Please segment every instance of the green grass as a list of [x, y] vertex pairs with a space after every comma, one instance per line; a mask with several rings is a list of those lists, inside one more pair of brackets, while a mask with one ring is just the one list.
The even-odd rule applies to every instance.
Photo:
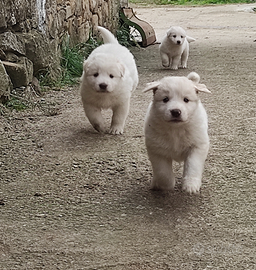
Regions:
[[252, 3], [256, 2], [255, 0], [130, 0], [131, 3], [140, 4], [144, 5], [147, 4], [165, 5], [169, 4], [170, 5], [198, 5], [217, 4], [225, 4], [244, 3]]
[[4, 106], [9, 109], [11, 110], [22, 111], [28, 108], [29, 107], [27, 103], [22, 100], [17, 97], [12, 97], [4, 103]]
[[119, 43], [124, 46], [126, 47], [130, 47], [131, 45], [135, 45], [131, 42], [130, 31], [129, 33], [129, 28], [126, 24], [122, 23], [124, 24], [120, 25], [116, 32], [116, 36]]
[[61, 66], [63, 70], [63, 76], [62, 80], [64, 84], [68, 83], [69, 81], [72, 83], [74, 79], [81, 76], [83, 71], [83, 65], [84, 59], [86, 59], [93, 50], [101, 44], [101, 42], [100, 42], [95, 39], [91, 37], [90, 37], [88, 41], [85, 43], [80, 43], [74, 46], [70, 46], [69, 39], [69, 37], [62, 45], [62, 51]]

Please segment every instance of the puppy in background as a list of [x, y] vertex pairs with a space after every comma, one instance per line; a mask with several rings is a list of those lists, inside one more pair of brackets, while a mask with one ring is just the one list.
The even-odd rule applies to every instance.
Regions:
[[[137, 69], [133, 55], [130, 52], [126, 47], [120, 45], [112, 33], [103, 27], [98, 27], [105, 43], [95, 49], [84, 62], [83, 67], [83, 73], [81, 79], [80, 92], [85, 113], [92, 126], [99, 132], [108, 132], [111, 134], [122, 134], [124, 129], [126, 119], [128, 115], [129, 111], [131, 94], [137, 86], [138, 82], [138, 74]], [[113, 111], [111, 126], [109, 130], [106, 129], [103, 118], [101, 113], [102, 109], [110, 109]]]
[[153, 178], [151, 184], [151, 189], [169, 190], [173, 189], [175, 185], [175, 177], [173, 173], [172, 166], [173, 161], [181, 162], [184, 161], [183, 180], [182, 186], [183, 190], [189, 193], [194, 193], [198, 192], [201, 186], [201, 181], [205, 160], [207, 156], [209, 147], [208, 127], [207, 114], [198, 96], [199, 92], [211, 93], [204, 84], [199, 83], [200, 78], [197, 73], [193, 72], [186, 77], [165, 77], [159, 81], [149, 83], [143, 92], [152, 91], [154, 96], [152, 101], [148, 109], [145, 120], [145, 141], [149, 159], [151, 161], [153, 172]]
[[189, 42], [195, 41], [195, 39], [191, 37], [187, 36], [185, 30], [181, 27], [177, 26], [173, 26], [168, 30], [159, 47], [162, 64], [165, 67], [171, 67], [171, 69], [176, 70], [178, 69], [180, 62], [181, 64], [181, 68], [187, 68], [187, 62], [189, 54]]

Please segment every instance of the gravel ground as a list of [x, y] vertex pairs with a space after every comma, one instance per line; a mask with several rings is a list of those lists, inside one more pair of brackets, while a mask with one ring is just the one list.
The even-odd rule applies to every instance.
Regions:
[[[131, 110], [123, 136], [103, 135], [96, 133], [85, 118], [77, 87], [46, 92], [43, 97], [35, 98], [40, 106], [19, 113], [2, 110], [0, 126], [0, 170], [1, 174], [0, 189], [0, 269], [7, 269], [157, 269], [255, 269], [256, 260], [255, 207], [255, 185], [256, 91], [256, 14], [248, 12], [252, 5], [227, 5], [229, 6], [143, 8], [136, 6], [137, 16], [149, 22], [155, 29], [159, 38], [170, 25], [181, 25], [196, 41], [190, 44], [189, 68], [185, 70], [172, 71], [161, 67], [158, 45], [150, 46], [145, 49], [131, 48], [135, 56], [140, 76], [140, 83], [132, 99]], [[201, 193], [196, 195], [189, 195], [182, 192], [180, 182], [182, 165], [174, 164], [179, 184], [173, 192], [153, 192], [148, 189], [152, 173], [144, 145], [143, 123], [146, 110], [152, 97], [150, 93], [141, 93], [146, 83], [170, 75], [186, 75], [191, 71], [199, 72], [202, 82], [212, 91], [212, 95], [200, 94], [209, 117], [209, 131], [211, 146], [205, 168]], [[110, 122], [110, 113], [106, 111], [105, 118]]]

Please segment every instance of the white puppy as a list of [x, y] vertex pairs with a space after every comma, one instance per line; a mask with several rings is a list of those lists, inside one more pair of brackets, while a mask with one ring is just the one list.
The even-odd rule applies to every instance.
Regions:
[[195, 193], [199, 191], [201, 184], [201, 179], [205, 160], [207, 156], [209, 146], [207, 114], [198, 96], [198, 92], [202, 92], [211, 93], [204, 84], [199, 84], [200, 77], [197, 73], [192, 72], [186, 77], [165, 77], [159, 81], [153, 82], [148, 84], [144, 91], [145, 92], [152, 90], [154, 94], [153, 100], [149, 106], [145, 121], [145, 141], [149, 158], [151, 162], [153, 171], [153, 178], [151, 184], [152, 189], [170, 190], [174, 188], [175, 184], [175, 179], [172, 168], [173, 159], [178, 162], [184, 161], [183, 181], [182, 185], [184, 190], [190, 193]]
[[162, 66], [167, 67], [171, 66], [171, 69], [175, 69], [174, 70], [178, 69], [179, 64], [181, 61], [181, 68], [187, 68], [187, 62], [189, 54], [189, 42], [195, 41], [195, 39], [191, 37], [186, 36], [186, 33], [184, 29], [178, 26], [172, 26], [167, 32], [161, 43], [159, 48], [162, 61]]
[[112, 109], [113, 113], [111, 125], [109, 133], [114, 134], [122, 134], [127, 116], [129, 112], [130, 100], [131, 95], [137, 86], [138, 82], [138, 74], [137, 69], [133, 55], [130, 52], [126, 47], [120, 45], [112, 33], [103, 27], [98, 27], [105, 44], [102, 45], [96, 48], [84, 62], [83, 67], [83, 72], [80, 89], [83, 105], [85, 113], [93, 127], [99, 132], [107, 132], [101, 112], [102, 109]]

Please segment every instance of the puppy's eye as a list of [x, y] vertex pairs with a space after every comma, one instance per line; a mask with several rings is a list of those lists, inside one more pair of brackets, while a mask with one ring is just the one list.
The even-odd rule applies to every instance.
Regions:
[[184, 98], [184, 102], [187, 103], [189, 102], [189, 99], [188, 98]]
[[184, 38], [182, 35], [181, 38]]
[[98, 77], [99, 73], [96, 73], [92, 75], [95, 77]]
[[167, 103], [169, 100], [168, 96], [167, 98], [166, 96], [163, 100], [164, 103]]
[[176, 38], [176, 35], [173, 35], [174, 38]]
[[109, 76], [111, 79], [114, 78], [114, 77], [111, 73]]

